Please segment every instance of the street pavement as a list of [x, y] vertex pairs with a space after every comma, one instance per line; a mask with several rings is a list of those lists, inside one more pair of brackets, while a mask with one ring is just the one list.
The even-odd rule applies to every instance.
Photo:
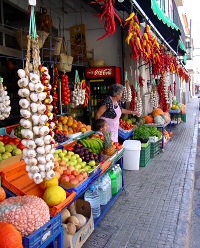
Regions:
[[173, 126], [172, 130], [174, 135], [164, 148], [164, 151], [151, 160], [149, 164], [145, 167], [140, 167], [139, 171], [125, 171], [125, 189], [83, 246], [83, 248], [180, 248], [200, 248], [200, 202], [199, 198], [200, 192], [200, 163], [196, 164], [200, 159], [200, 149], [197, 145], [198, 136], [199, 114], [199, 98], [193, 98], [187, 105], [187, 121]]

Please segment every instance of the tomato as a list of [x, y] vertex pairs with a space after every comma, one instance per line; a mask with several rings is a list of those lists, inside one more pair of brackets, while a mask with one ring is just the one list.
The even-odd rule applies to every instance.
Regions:
[[23, 150], [25, 147], [21, 142], [16, 146], [21, 150]]
[[15, 145], [17, 145], [22, 141], [18, 138], [12, 138], [12, 143], [13, 141]]
[[4, 136], [0, 135], [0, 141], [3, 141], [3, 137]]
[[9, 135], [4, 135], [3, 138], [3, 140], [7, 140], [11, 138], [10, 137]]

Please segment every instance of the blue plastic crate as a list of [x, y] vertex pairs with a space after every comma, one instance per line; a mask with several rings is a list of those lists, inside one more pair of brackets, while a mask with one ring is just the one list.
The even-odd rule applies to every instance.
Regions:
[[[28, 236], [23, 237], [23, 244], [24, 248], [30, 248], [45, 247], [56, 239], [59, 234], [63, 235], [62, 234], [61, 231], [63, 231], [62, 226], [62, 217], [61, 212], [54, 217], [50, 219], [47, 223], [37, 230], [32, 234]], [[61, 247], [65, 247], [63, 246], [58, 246]]]
[[118, 136], [123, 139], [125, 140], [133, 136], [133, 130], [129, 131], [123, 131], [122, 129], [118, 129]]

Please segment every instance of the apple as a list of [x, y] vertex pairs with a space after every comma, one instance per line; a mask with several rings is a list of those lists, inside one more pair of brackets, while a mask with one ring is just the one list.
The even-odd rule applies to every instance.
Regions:
[[82, 165], [78, 164], [74, 166], [77, 171], [78, 169], [78, 172], [81, 168], [81, 166]]
[[66, 154], [65, 157], [69, 159], [71, 158], [71, 154]]
[[82, 161], [82, 160], [79, 156], [77, 159], [77, 163], [81, 163]]
[[63, 175], [65, 174], [61, 175], [60, 180], [61, 184], [63, 182], [61, 181], [68, 182], [70, 181], [70, 179], [68, 175]]
[[82, 174], [80, 174], [76, 176], [76, 179], [80, 182], [81, 182], [85, 179], [84, 178]]
[[68, 170], [73, 171], [75, 169], [74, 166], [70, 165], [66, 167], [68, 168], [66, 169], [70, 169]]
[[80, 158], [79, 154], [74, 154], [74, 157], [75, 155], [77, 159]]
[[67, 163], [69, 160], [69, 158], [65, 157], [63, 157], [63, 161], [64, 159]]
[[82, 176], [83, 174], [84, 179], [87, 178], [88, 175], [86, 171], [81, 172]]
[[74, 166], [75, 164], [75, 162], [74, 161], [70, 161], [66, 164], [68, 164], [68, 166]]
[[71, 173], [72, 175], [76, 176], [80, 173], [76, 170], [73, 170]]
[[68, 150], [68, 154], [73, 155], [74, 153], [75, 152], [69, 151]]
[[70, 182], [72, 179], [75, 179], [75, 176], [74, 175], [70, 175], [69, 178]]
[[79, 183], [78, 179], [74, 178], [75, 179], [70, 180], [70, 183], [73, 185], [77, 185]]
[[82, 168], [86, 166], [86, 162], [84, 161], [83, 160], [80, 164]]
[[90, 160], [92, 161], [89, 161], [88, 165], [91, 166], [95, 166], [96, 164], [95, 160]]
[[72, 155], [70, 159], [70, 161], [76, 161], [77, 158], [76, 155]]
[[71, 174], [71, 170], [67, 169], [63, 170], [63, 175], [65, 175], [70, 176]]

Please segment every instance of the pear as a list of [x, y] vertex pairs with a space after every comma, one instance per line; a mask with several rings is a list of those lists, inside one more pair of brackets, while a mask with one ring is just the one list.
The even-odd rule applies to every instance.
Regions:
[[5, 147], [1, 145], [0, 146], [0, 153], [2, 153], [0, 154], [5, 153]]
[[5, 147], [6, 152], [12, 152], [13, 148], [12, 145], [6, 144]]
[[14, 149], [12, 153], [14, 156], [22, 154], [22, 151], [21, 150], [17, 148], [18, 149]]

